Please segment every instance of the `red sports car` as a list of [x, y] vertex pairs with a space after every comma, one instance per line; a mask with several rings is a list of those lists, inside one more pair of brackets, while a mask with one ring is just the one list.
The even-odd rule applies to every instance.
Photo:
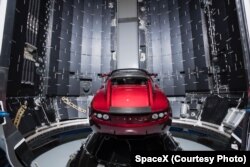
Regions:
[[171, 108], [168, 100], [166, 96], [153, 81], [152, 76], [156, 76], [156, 74], [151, 74], [144, 70], [138, 69], [119, 69], [107, 74], [100, 74], [101, 77], [105, 77], [105, 83], [97, 92], [93, 99], [91, 104], [89, 117], [90, 119], [90, 124], [94, 132], [119, 135], [141, 135], [159, 133], [163, 133], [170, 124], [171, 126]]

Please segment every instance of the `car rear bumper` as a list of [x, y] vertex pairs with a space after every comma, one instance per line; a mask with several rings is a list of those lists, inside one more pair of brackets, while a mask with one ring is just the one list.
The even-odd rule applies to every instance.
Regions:
[[93, 131], [99, 133], [111, 134], [116, 135], [144, 135], [162, 133], [164, 132], [170, 127], [171, 123], [171, 119], [170, 119], [165, 122], [161, 123], [157, 123], [146, 126], [128, 125], [130, 126], [124, 127], [118, 125], [120, 124], [115, 124], [111, 125], [103, 124], [99, 122], [93, 121], [95, 120], [90, 120], [90, 124]]

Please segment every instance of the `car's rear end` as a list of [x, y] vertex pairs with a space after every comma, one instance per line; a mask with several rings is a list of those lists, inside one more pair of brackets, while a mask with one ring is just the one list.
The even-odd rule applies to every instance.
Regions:
[[[92, 125], [92, 129], [97, 132], [104, 133], [120, 135], [143, 135], [148, 134], [161, 133], [165, 131], [167, 127], [171, 124], [171, 108], [168, 101], [166, 96], [156, 87], [154, 85], [151, 77], [146, 74], [141, 75], [141, 73], [129, 73], [124, 75], [111, 76], [107, 81], [106, 85], [105, 90], [99, 91], [94, 98], [91, 105], [90, 120], [90, 124]], [[104, 107], [99, 105], [101, 104], [99, 103], [107, 105]]]

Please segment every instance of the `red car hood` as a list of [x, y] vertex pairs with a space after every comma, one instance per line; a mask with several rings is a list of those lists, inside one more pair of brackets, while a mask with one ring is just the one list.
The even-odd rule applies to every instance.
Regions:
[[110, 106], [113, 107], [143, 107], [150, 106], [149, 92], [147, 86], [145, 85], [121, 85], [117, 86], [112, 86], [111, 90]]

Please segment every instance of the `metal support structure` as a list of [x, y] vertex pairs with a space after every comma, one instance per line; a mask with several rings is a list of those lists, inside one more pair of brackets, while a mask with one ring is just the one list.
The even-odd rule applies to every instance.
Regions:
[[[216, 11], [212, 7], [213, 1], [211, 0], [202, 0], [202, 2], [204, 6], [204, 13], [206, 14], [208, 27], [208, 36], [210, 43], [210, 55], [212, 68], [210, 70], [214, 75], [213, 80], [214, 78], [214, 87], [212, 90], [213, 92], [220, 93], [222, 90], [224, 94], [225, 93], [228, 93], [229, 90], [228, 85], [222, 85], [221, 83], [221, 79], [219, 74], [221, 71], [220, 66], [219, 66], [214, 62], [217, 62], [219, 53], [219, 51], [217, 47], [216, 34], [216, 28], [214, 16], [213, 16]], [[225, 62], [226, 64], [229, 62]], [[226, 56], [225, 53], [224, 55]]]
[[[250, 2], [247, 0], [236, 0], [236, 4], [237, 8], [239, 22], [241, 35], [241, 39], [243, 44], [243, 50], [245, 65], [246, 74], [248, 78], [248, 87], [250, 87], [250, 56], [249, 58], [250, 50], [250, 16], [249, 12], [250, 6]], [[250, 106], [250, 88], [248, 91], [248, 101], [246, 113], [243, 124], [242, 144], [242, 150], [250, 150], [250, 114], [249, 110]]]
[[[211, 9], [212, 1], [213, 0], [204, 0], [202, 1], [204, 6], [204, 11], [207, 17], [208, 27], [208, 32], [210, 44], [210, 49], [211, 59], [213, 60], [217, 58], [218, 54], [218, 50], [216, 45], [217, 45], [215, 38], [216, 38], [216, 34], [215, 25], [213, 17], [213, 9]], [[212, 65], [212, 69], [211, 69], [215, 75], [214, 76], [214, 81], [215, 83], [214, 88], [215, 90], [219, 90], [219, 84], [220, 86], [218, 72], [219, 68], [215, 66], [213, 62]]]
[[[206, 24], [206, 13], [203, 9], [201, 12], [202, 12], [201, 16], [202, 22], [203, 23], [202, 26], [203, 35], [204, 45], [205, 47], [204, 48], [206, 60], [206, 65], [209, 69], [212, 65], [212, 62], [210, 56], [209, 38], [208, 32], [208, 28]], [[213, 90], [214, 86], [213, 82], [213, 78], [212, 77], [208, 77], [208, 82], [209, 90]], [[202, 2], [205, 3], [205, 2], [206, 1]]]
[[48, 25], [48, 33], [46, 41], [46, 56], [45, 63], [46, 61], [45, 68], [44, 85], [43, 91], [42, 94], [44, 97], [48, 92], [49, 76], [50, 59], [51, 52], [52, 46], [51, 48], [53, 27], [54, 10], [55, 0], [51, 0], [51, 4], [50, 15], [49, 13], [50, 17], [48, 23], [49, 27]]

